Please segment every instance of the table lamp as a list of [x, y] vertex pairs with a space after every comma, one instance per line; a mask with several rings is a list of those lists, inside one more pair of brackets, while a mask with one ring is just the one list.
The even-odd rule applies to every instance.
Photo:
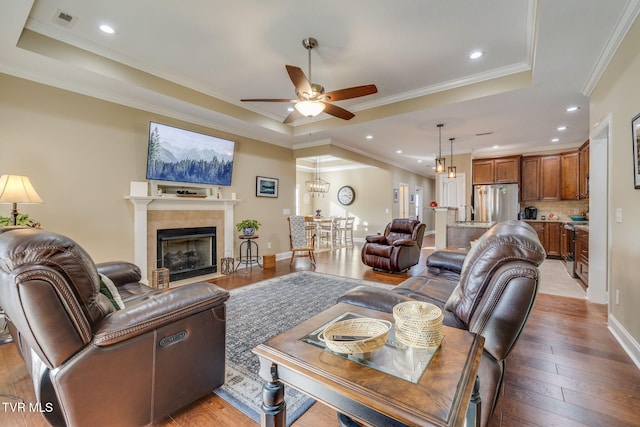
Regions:
[[[18, 214], [17, 207], [17, 203], [42, 203], [42, 200], [33, 187], [27, 176], [13, 175], [2, 175], [0, 178], [0, 203], [10, 203], [13, 205], [12, 210], [12, 224], [17, 226], [17, 218]], [[3, 323], [0, 333], [0, 344], [11, 342], [12, 338], [9, 332], [4, 314], [4, 310], [0, 306], [0, 313]]]
[[17, 225], [17, 218], [18, 214], [17, 207], [17, 203], [42, 203], [42, 200], [33, 187], [28, 177], [19, 175], [2, 175], [0, 178], [0, 203], [11, 203], [13, 206], [12, 211], [13, 225]]

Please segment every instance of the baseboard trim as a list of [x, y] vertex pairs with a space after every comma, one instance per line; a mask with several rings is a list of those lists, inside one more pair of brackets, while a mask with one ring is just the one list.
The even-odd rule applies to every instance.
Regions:
[[608, 328], [638, 368], [640, 369], [640, 344], [634, 339], [617, 319], [611, 314], [609, 314]]

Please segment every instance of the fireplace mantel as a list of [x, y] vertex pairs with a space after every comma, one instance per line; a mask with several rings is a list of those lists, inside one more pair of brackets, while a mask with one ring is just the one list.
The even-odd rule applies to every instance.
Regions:
[[163, 195], [161, 196], [124, 196], [134, 205], [134, 263], [140, 267], [142, 274], [142, 280], [147, 284], [149, 275], [147, 264], [148, 257], [147, 248], [148, 211], [167, 211], [182, 210], [186, 211], [207, 210], [213, 210], [224, 211], [224, 253], [234, 253], [234, 205], [242, 201], [237, 199], [220, 199], [213, 197], [198, 198], [180, 197], [173, 195]]

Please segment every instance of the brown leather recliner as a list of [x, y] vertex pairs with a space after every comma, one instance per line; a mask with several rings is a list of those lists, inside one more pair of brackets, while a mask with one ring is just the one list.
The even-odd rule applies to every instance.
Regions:
[[[198, 283], [164, 291], [155, 290], [140, 283], [140, 271], [135, 265], [124, 262], [113, 262], [96, 266], [86, 252], [71, 239], [49, 232], [30, 228], [0, 227], [0, 305], [5, 309], [12, 333], [32, 378], [36, 397], [48, 422], [54, 425], [79, 426], [141, 426], [155, 422], [212, 391], [224, 382], [225, 360], [225, 302], [229, 296], [228, 292], [209, 283]], [[111, 279], [121, 297], [122, 309], [116, 310], [109, 298], [99, 291], [101, 283], [100, 272]]]
[[511, 220], [496, 225], [483, 234], [465, 257], [454, 251], [435, 251], [427, 258], [427, 266], [420, 275], [409, 278], [390, 291], [371, 287], [361, 286], [340, 297], [338, 301], [389, 312], [393, 312], [393, 306], [401, 302], [417, 300], [433, 303], [443, 309], [445, 325], [467, 330], [481, 335], [485, 338], [484, 349], [479, 368], [480, 392], [482, 402], [481, 425], [486, 426], [495, 407], [503, 380], [505, 361], [524, 328], [537, 296], [539, 277], [538, 267], [547, 256], [534, 229], [523, 221]]
[[401, 272], [417, 264], [419, 260], [426, 225], [417, 220], [405, 218], [406, 219], [395, 219], [387, 225], [383, 234], [367, 236], [366, 241], [362, 248], [361, 257], [363, 263], [376, 269], [391, 272]]

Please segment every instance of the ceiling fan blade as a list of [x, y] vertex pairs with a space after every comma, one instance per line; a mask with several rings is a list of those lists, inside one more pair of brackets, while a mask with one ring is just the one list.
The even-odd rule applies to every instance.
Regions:
[[242, 102], [294, 102], [297, 100], [285, 99], [241, 99]]
[[322, 102], [325, 106], [324, 112], [331, 115], [345, 120], [349, 120], [356, 115], [345, 109], [329, 103], [327, 102]]
[[354, 98], [373, 94], [377, 93], [377, 87], [374, 85], [362, 85], [364, 86], [359, 86], [332, 91], [324, 95], [330, 101], [336, 101]]
[[292, 82], [297, 91], [301, 94], [304, 93], [311, 94], [312, 92], [311, 85], [304, 73], [299, 67], [294, 66], [286, 65], [286, 68]]
[[294, 109], [294, 111], [292, 112], [287, 116], [283, 122], [285, 124], [291, 123], [298, 119], [298, 118], [302, 117], [302, 115], [299, 111]]

